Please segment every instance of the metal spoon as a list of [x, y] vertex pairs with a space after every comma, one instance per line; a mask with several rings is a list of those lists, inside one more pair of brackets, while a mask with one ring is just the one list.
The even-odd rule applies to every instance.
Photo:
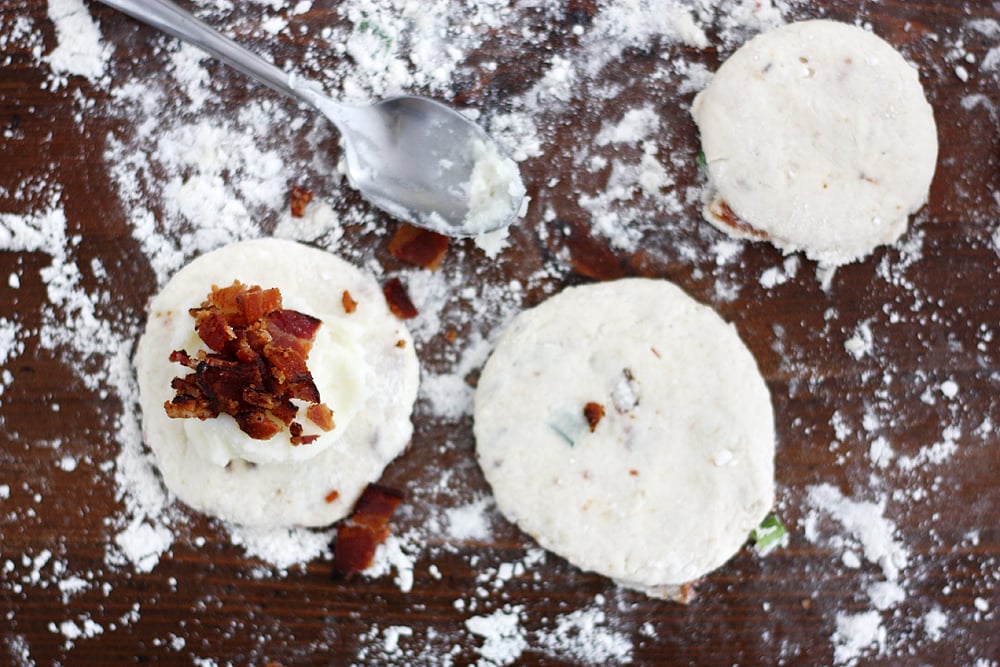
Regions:
[[169, 0], [101, 0], [103, 3], [200, 48], [229, 65], [276, 90], [311, 105], [334, 123], [341, 133], [349, 182], [370, 202], [393, 215], [420, 226], [453, 236], [475, 236], [508, 226], [519, 212], [525, 191], [515, 162], [504, 155], [481, 127], [440, 102], [417, 96], [394, 97], [365, 108], [342, 104], [326, 96], [317, 83], [287, 73], [220, 34]]

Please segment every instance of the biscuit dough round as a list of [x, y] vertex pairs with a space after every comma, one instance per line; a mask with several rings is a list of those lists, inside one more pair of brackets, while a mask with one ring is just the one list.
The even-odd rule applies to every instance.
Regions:
[[[775, 422], [769, 392], [752, 356], [733, 327], [670, 282], [646, 279], [626, 279], [568, 289], [518, 316], [502, 336], [479, 378], [475, 402], [475, 434], [478, 460], [502, 512], [545, 547], [579, 566], [656, 595], [698, 578], [730, 559], [773, 506]], [[605, 413], [591, 431], [583, 409], [590, 402], [599, 404]]]
[[[937, 159], [938, 145], [933, 111], [926, 99], [917, 72], [889, 43], [861, 28], [829, 20], [813, 20], [787, 25], [754, 38], [733, 54], [693, 102], [692, 113], [700, 131], [702, 147], [714, 192], [704, 214], [707, 220], [729, 234], [747, 238], [766, 238], [785, 252], [804, 251], [808, 257], [833, 267], [865, 257], [878, 245], [893, 243], [905, 231], [908, 217], [926, 202]], [[749, 227], [738, 228], [718, 213], [722, 201]]]
[[[148, 321], [135, 355], [144, 439], [152, 450], [166, 486], [185, 504], [214, 516], [248, 526], [325, 526], [348, 515], [366, 485], [379, 479], [386, 465], [406, 448], [412, 433], [410, 417], [418, 386], [418, 366], [412, 340], [404, 324], [389, 311], [381, 289], [373, 278], [333, 254], [289, 241], [262, 239], [232, 244], [199, 257], [176, 273], [150, 302]], [[285, 306], [319, 318], [325, 327], [357, 331], [358, 351], [362, 355], [360, 404], [341, 430], [330, 431], [332, 442], [312, 458], [303, 459], [301, 452], [293, 452], [288, 461], [252, 463], [237, 457], [226, 466], [209, 460], [189, 434], [205, 425], [232, 418], [225, 414], [214, 420], [171, 419], [162, 406], [175, 395], [169, 384], [175, 376], [187, 374], [187, 369], [168, 360], [170, 351], [192, 345], [195, 324], [187, 309], [201, 305], [213, 286], [227, 287], [236, 279], [247, 285], [280, 288]], [[346, 314], [342, 299], [345, 289], [358, 304], [354, 313]], [[277, 436], [270, 441], [254, 441], [254, 446], [292, 447]], [[322, 369], [313, 368], [310, 354], [310, 368], [317, 379]], [[337, 499], [327, 502], [329, 492], [338, 491]], [[338, 404], [331, 402], [336, 424]]]

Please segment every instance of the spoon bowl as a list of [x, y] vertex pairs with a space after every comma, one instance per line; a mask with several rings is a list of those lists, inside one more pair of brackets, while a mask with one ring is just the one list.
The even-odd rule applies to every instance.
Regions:
[[343, 104], [325, 95], [318, 84], [287, 73], [220, 34], [169, 0], [100, 0], [107, 5], [192, 44], [277, 91], [308, 104], [329, 118], [340, 130], [348, 180], [368, 201], [394, 216], [443, 234], [459, 237], [480, 235], [506, 227], [519, 215], [525, 192], [516, 164], [505, 155], [481, 127], [453, 109], [437, 101], [421, 96], [397, 96], [366, 107]]

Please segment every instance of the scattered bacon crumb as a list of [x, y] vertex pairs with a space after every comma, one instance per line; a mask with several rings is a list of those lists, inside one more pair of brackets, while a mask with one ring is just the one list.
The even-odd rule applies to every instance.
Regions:
[[386, 525], [394, 512], [403, 499], [403, 494], [398, 490], [375, 484], [369, 484], [360, 497], [355, 505], [351, 518], [354, 523], [374, 527]]
[[344, 290], [342, 296], [342, 304], [346, 314], [350, 314], [355, 312], [357, 307], [357, 302], [353, 298], [348, 290]]
[[336, 541], [334, 545], [334, 554], [333, 571], [334, 575], [347, 579], [368, 568], [373, 561], [377, 546], [387, 538], [389, 533], [388, 528], [379, 532], [374, 532], [366, 527], [343, 521], [338, 527]]
[[759, 239], [764, 239], [768, 238], [767, 233], [757, 229], [739, 217], [727, 203], [721, 199], [715, 198], [708, 205], [708, 211], [716, 220], [737, 230]]
[[325, 502], [332, 503], [336, 501], [339, 497], [339, 491], [335, 490], [331, 490], [325, 497]]
[[332, 411], [320, 402], [319, 392], [305, 363], [321, 320], [293, 310], [283, 309], [280, 290], [248, 287], [236, 280], [232, 285], [221, 289], [215, 286], [201, 306], [188, 310], [195, 321], [195, 329], [210, 351], [200, 350], [194, 357], [183, 350], [172, 351], [168, 360], [191, 369], [192, 373], [172, 379], [171, 386], [177, 394], [163, 405], [169, 417], [208, 419], [230, 414], [242, 430], [254, 439], [269, 439], [285, 427], [289, 429], [292, 445], [310, 444], [318, 435], [303, 435], [301, 424], [294, 420], [298, 410], [292, 398], [311, 403], [306, 415], [326, 431], [333, 427]]
[[293, 185], [290, 194], [290, 201], [291, 215], [294, 217], [304, 217], [307, 204], [312, 200], [314, 195], [313, 191], [309, 190], [297, 185]]
[[632, 476], [638, 476], [639, 474], [638, 470], [634, 469], [630, 469], [628, 473]]
[[604, 408], [601, 404], [594, 402], [589, 402], [584, 406], [583, 413], [588, 423], [591, 432], [594, 432], [598, 424], [605, 414]]
[[675, 602], [682, 604], [690, 604], [695, 599], [696, 595], [695, 583], [689, 582], [681, 585], [677, 591], [670, 596], [670, 599]]
[[389, 519], [403, 498], [402, 493], [396, 490], [370, 483], [356, 503], [351, 517], [338, 526], [334, 552], [333, 572], [336, 576], [348, 578], [368, 568], [372, 563], [376, 549], [391, 533]]
[[396, 343], [396, 347], [401, 349], [406, 347], [406, 341], [403, 339], [399, 339]]
[[384, 294], [391, 312], [401, 319], [410, 319], [416, 317], [418, 313], [407, 292], [405, 287], [402, 283], [399, 278], [392, 278], [383, 288]]
[[308, 405], [306, 412], [307, 418], [325, 431], [333, 430], [334, 426], [333, 412], [329, 407], [322, 403]]
[[444, 335], [446, 342], [452, 343], [456, 341], [458, 337], [458, 332], [453, 329], [448, 329]]
[[388, 248], [393, 257], [412, 264], [435, 271], [440, 267], [449, 244], [449, 237], [432, 231], [404, 223], [397, 230], [390, 242]]

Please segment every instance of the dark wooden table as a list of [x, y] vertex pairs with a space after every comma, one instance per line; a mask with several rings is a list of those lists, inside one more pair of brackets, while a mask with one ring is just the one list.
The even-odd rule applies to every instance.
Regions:
[[[608, 40], [609, 63], [586, 73], [596, 48], [586, 40], [608, 12], [585, 0], [496, 11], [454, 10], [450, 25], [459, 54], [445, 81], [413, 80], [412, 89], [480, 110], [496, 132], [510, 134], [510, 118], [531, 119], [540, 145], [520, 164], [533, 204], [498, 260], [489, 260], [468, 241], [454, 243], [436, 275], [399, 263], [386, 248], [397, 223], [370, 208], [336, 177], [337, 137], [302, 110], [208, 60], [202, 64], [212, 81], [199, 109], [177, 81], [173, 42], [96, 3], [86, 4], [110, 53], [99, 76], [57, 75], [47, 58], [61, 40], [42, 0], [7, 0], [0, 9], [0, 358], [0, 664], [458, 664], [831, 664], [838, 655], [884, 665], [996, 665], [1000, 655], [1000, 491], [998, 487], [1000, 403], [1000, 237], [1000, 111], [1000, 7], [989, 1], [791, 3], [785, 19], [823, 16], [869, 24], [919, 68], [939, 126], [940, 158], [929, 201], [900, 242], [838, 271], [828, 292], [819, 287], [813, 262], [786, 260], [767, 244], [731, 244], [699, 218], [696, 128], [687, 114], [698, 72], [711, 70], [756, 29], [732, 27], [732, 2], [698, 16], [711, 45], [699, 49], [661, 34]], [[652, 600], [549, 556], [508, 573], [501, 564], [523, 563], [535, 544], [497, 514], [475, 461], [470, 415], [426, 391], [417, 405], [412, 448], [386, 471], [384, 483], [406, 491], [408, 501], [393, 522], [413, 562], [412, 591], [389, 575], [336, 582], [327, 556], [282, 572], [234, 544], [228, 528], [174, 503], [146, 520], [167, 529], [170, 545], [148, 573], [122, 557], [115, 538], [144, 515], [123, 477], [132, 474], [121, 451], [142, 451], [134, 436], [134, 399], [121, 372], [158, 279], [138, 221], [157, 221], [157, 239], [174, 241], [185, 260], [210, 241], [191, 242], [170, 203], [171, 182], [194, 182], [198, 158], [170, 169], [150, 158], [163, 135], [200, 123], [229, 128], [265, 153], [278, 156], [279, 194], [237, 192], [248, 176], [221, 169], [208, 184], [245, 203], [256, 228], [238, 233], [223, 228], [218, 237], [271, 234], [289, 221], [284, 197], [292, 184], [305, 184], [334, 209], [336, 232], [304, 238], [412, 286], [423, 312], [415, 327], [425, 382], [460, 377], [472, 386], [482, 358], [475, 353], [512, 314], [572, 284], [630, 274], [668, 278], [736, 324], [769, 382], [777, 420], [778, 513], [791, 531], [789, 546], [761, 559], [747, 548], [698, 586], [698, 598], [688, 606]], [[307, 3], [201, 3], [204, 18], [289, 68], [337, 88], [355, 63], [335, 43], [368, 18], [330, 0]], [[649, 106], [663, 119], [646, 144], [673, 181], [653, 197], [636, 191], [611, 206], [636, 237], [624, 246], [593, 230], [595, 208], [584, 203], [607, 190], [610, 167], [589, 161], [594, 155], [636, 166], [644, 149], [639, 142], [595, 147], [596, 133], [631, 109]], [[824, 483], [887, 523], [891, 543], [907, 554], [896, 583], [903, 596], [875, 605], [890, 566], [865, 558], [863, 530], [814, 497]], [[499, 612], [513, 617], [524, 642], [509, 661], [496, 657], [465, 621]], [[530, 102], [532, 90], [556, 58], [571, 62], [580, 76], [568, 99]], [[879, 619], [882, 641], [847, 651], [836, 625], [855, 615]], [[51, 211], [65, 214], [64, 237], [35, 238], [16, 227]], [[456, 509], [483, 502], [485, 529], [457, 537]], [[276, 119], [263, 137], [238, 114], [259, 99]], [[844, 348], [852, 337], [862, 343], [860, 359]], [[137, 177], [137, 191], [123, 186], [128, 172]], [[330, 159], [312, 160], [317, 145]]]

